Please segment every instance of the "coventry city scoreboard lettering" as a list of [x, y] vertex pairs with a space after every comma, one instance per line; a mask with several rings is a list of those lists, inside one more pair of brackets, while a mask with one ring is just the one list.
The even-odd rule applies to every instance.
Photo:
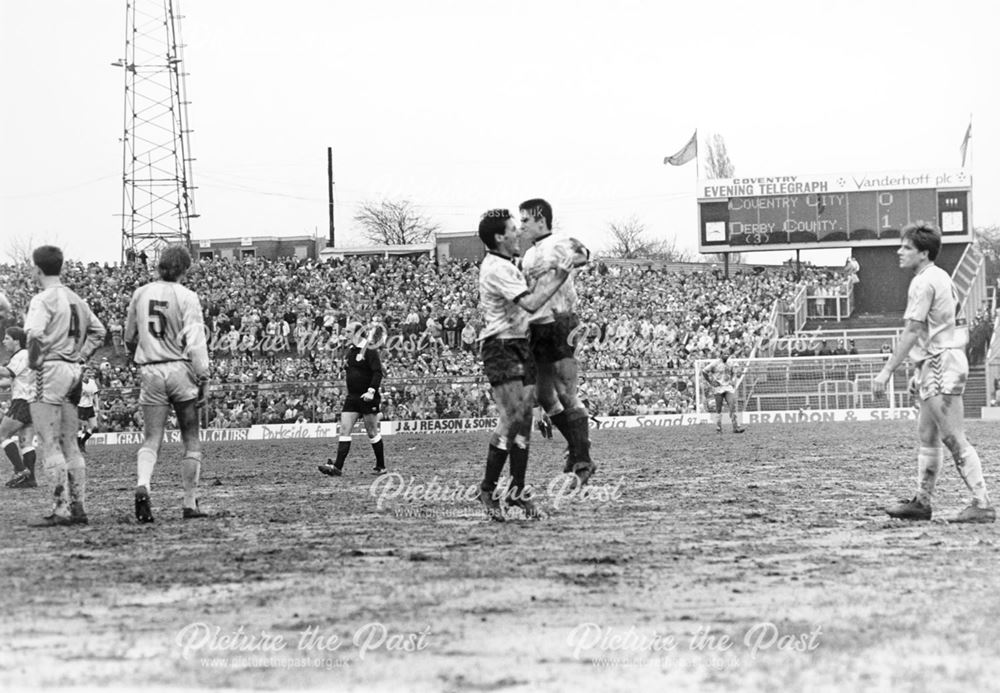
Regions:
[[926, 171], [914, 173], [871, 174], [837, 174], [825, 176], [782, 176], [699, 181], [700, 252], [743, 251], [754, 249], [780, 250], [784, 249], [899, 244], [900, 229], [912, 221], [923, 220], [936, 223], [943, 232], [945, 242], [971, 241], [971, 176], [965, 171]]

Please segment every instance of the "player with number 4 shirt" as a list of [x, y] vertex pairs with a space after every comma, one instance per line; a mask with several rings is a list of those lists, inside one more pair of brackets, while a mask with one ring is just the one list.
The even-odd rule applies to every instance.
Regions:
[[30, 405], [31, 418], [40, 442], [44, 471], [52, 493], [53, 503], [51, 512], [33, 526], [86, 525], [88, 520], [85, 510], [86, 473], [84, 456], [76, 444], [77, 413], [82, 381], [82, 365], [104, 341], [106, 330], [85, 301], [62, 283], [60, 277], [63, 265], [63, 252], [56, 246], [41, 246], [33, 251], [36, 279], [43, 290], [31, 299], [25, 323], [29, 367], [37, 373], [36, 398]]

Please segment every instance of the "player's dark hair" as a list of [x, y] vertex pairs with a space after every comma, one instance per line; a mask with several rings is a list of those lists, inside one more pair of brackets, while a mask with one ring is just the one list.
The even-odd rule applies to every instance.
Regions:
[[934, 225], [924, 221], [916, 221], [905, 226], [901, 232], [901, 238], [905, 240], [910, 240], [916, 249], [921, 252], [927, 250], [929, 261], [935, 261], [941, 246], [941, 233]]
[[59, 276], [63, 263], [63, 253], [59, 247], [48, 245], [44, 245], [35, 249], [32, 254], [33, 263], [47, 276]]
[[26, 332], [20, 327], [13, 326], [6, 328], [5, 335], [17, 341], [22, 349], [26, 347]]
[[544, 218], [548, 229], [551, 230], [553, 221], [553, 211], [551, 206], [546, 200], [539, 198], [534, 198], [522, 202], [519, 207], [519, 211], [528, 213], [533, 219]]
[[191, 267], [191, 258], [186, 248], [179, 245], [174, 245], [168, 247], [163, 250], [159, 258], [158, 269], [161, 278], [166, 281], [175, 282]]
[[498, 234], [503, 235], [506, 231], [506, 221], [512, 217], [508, 209], [491, 209], [482, 215], [478, 229], [478, 234], [480, 239], [489, 250], [495, 250], [497, 246], [495, 236]]

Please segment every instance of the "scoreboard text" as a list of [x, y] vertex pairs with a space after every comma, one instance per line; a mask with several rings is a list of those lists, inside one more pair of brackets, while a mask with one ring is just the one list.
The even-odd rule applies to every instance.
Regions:
[[935, 223], [942, 231], [945, 242], [971, 240], [970, 203], [971, 177], [965, 171], [900, 174], [766, 177], [699, 181], [700, 252], [762, 250], [899, 244], [900, 229], [912, 221], [923, 220]]

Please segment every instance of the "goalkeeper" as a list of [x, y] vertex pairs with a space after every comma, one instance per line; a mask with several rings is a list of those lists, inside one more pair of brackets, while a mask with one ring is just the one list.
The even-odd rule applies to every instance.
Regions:
[[737, 400], [735, 392], [737, 379], [736, 368], [729, 360], [733, 350], [724, 347], [719, 350], [719, 356], [702, 370], [702, 375], [714, 394], [717, 419], [717, 431], [720, 435], [723, 431], [723, 403], [728, 405], [733, 433], [743, 433], [745, 429], [739, 426], [737, 419]]

